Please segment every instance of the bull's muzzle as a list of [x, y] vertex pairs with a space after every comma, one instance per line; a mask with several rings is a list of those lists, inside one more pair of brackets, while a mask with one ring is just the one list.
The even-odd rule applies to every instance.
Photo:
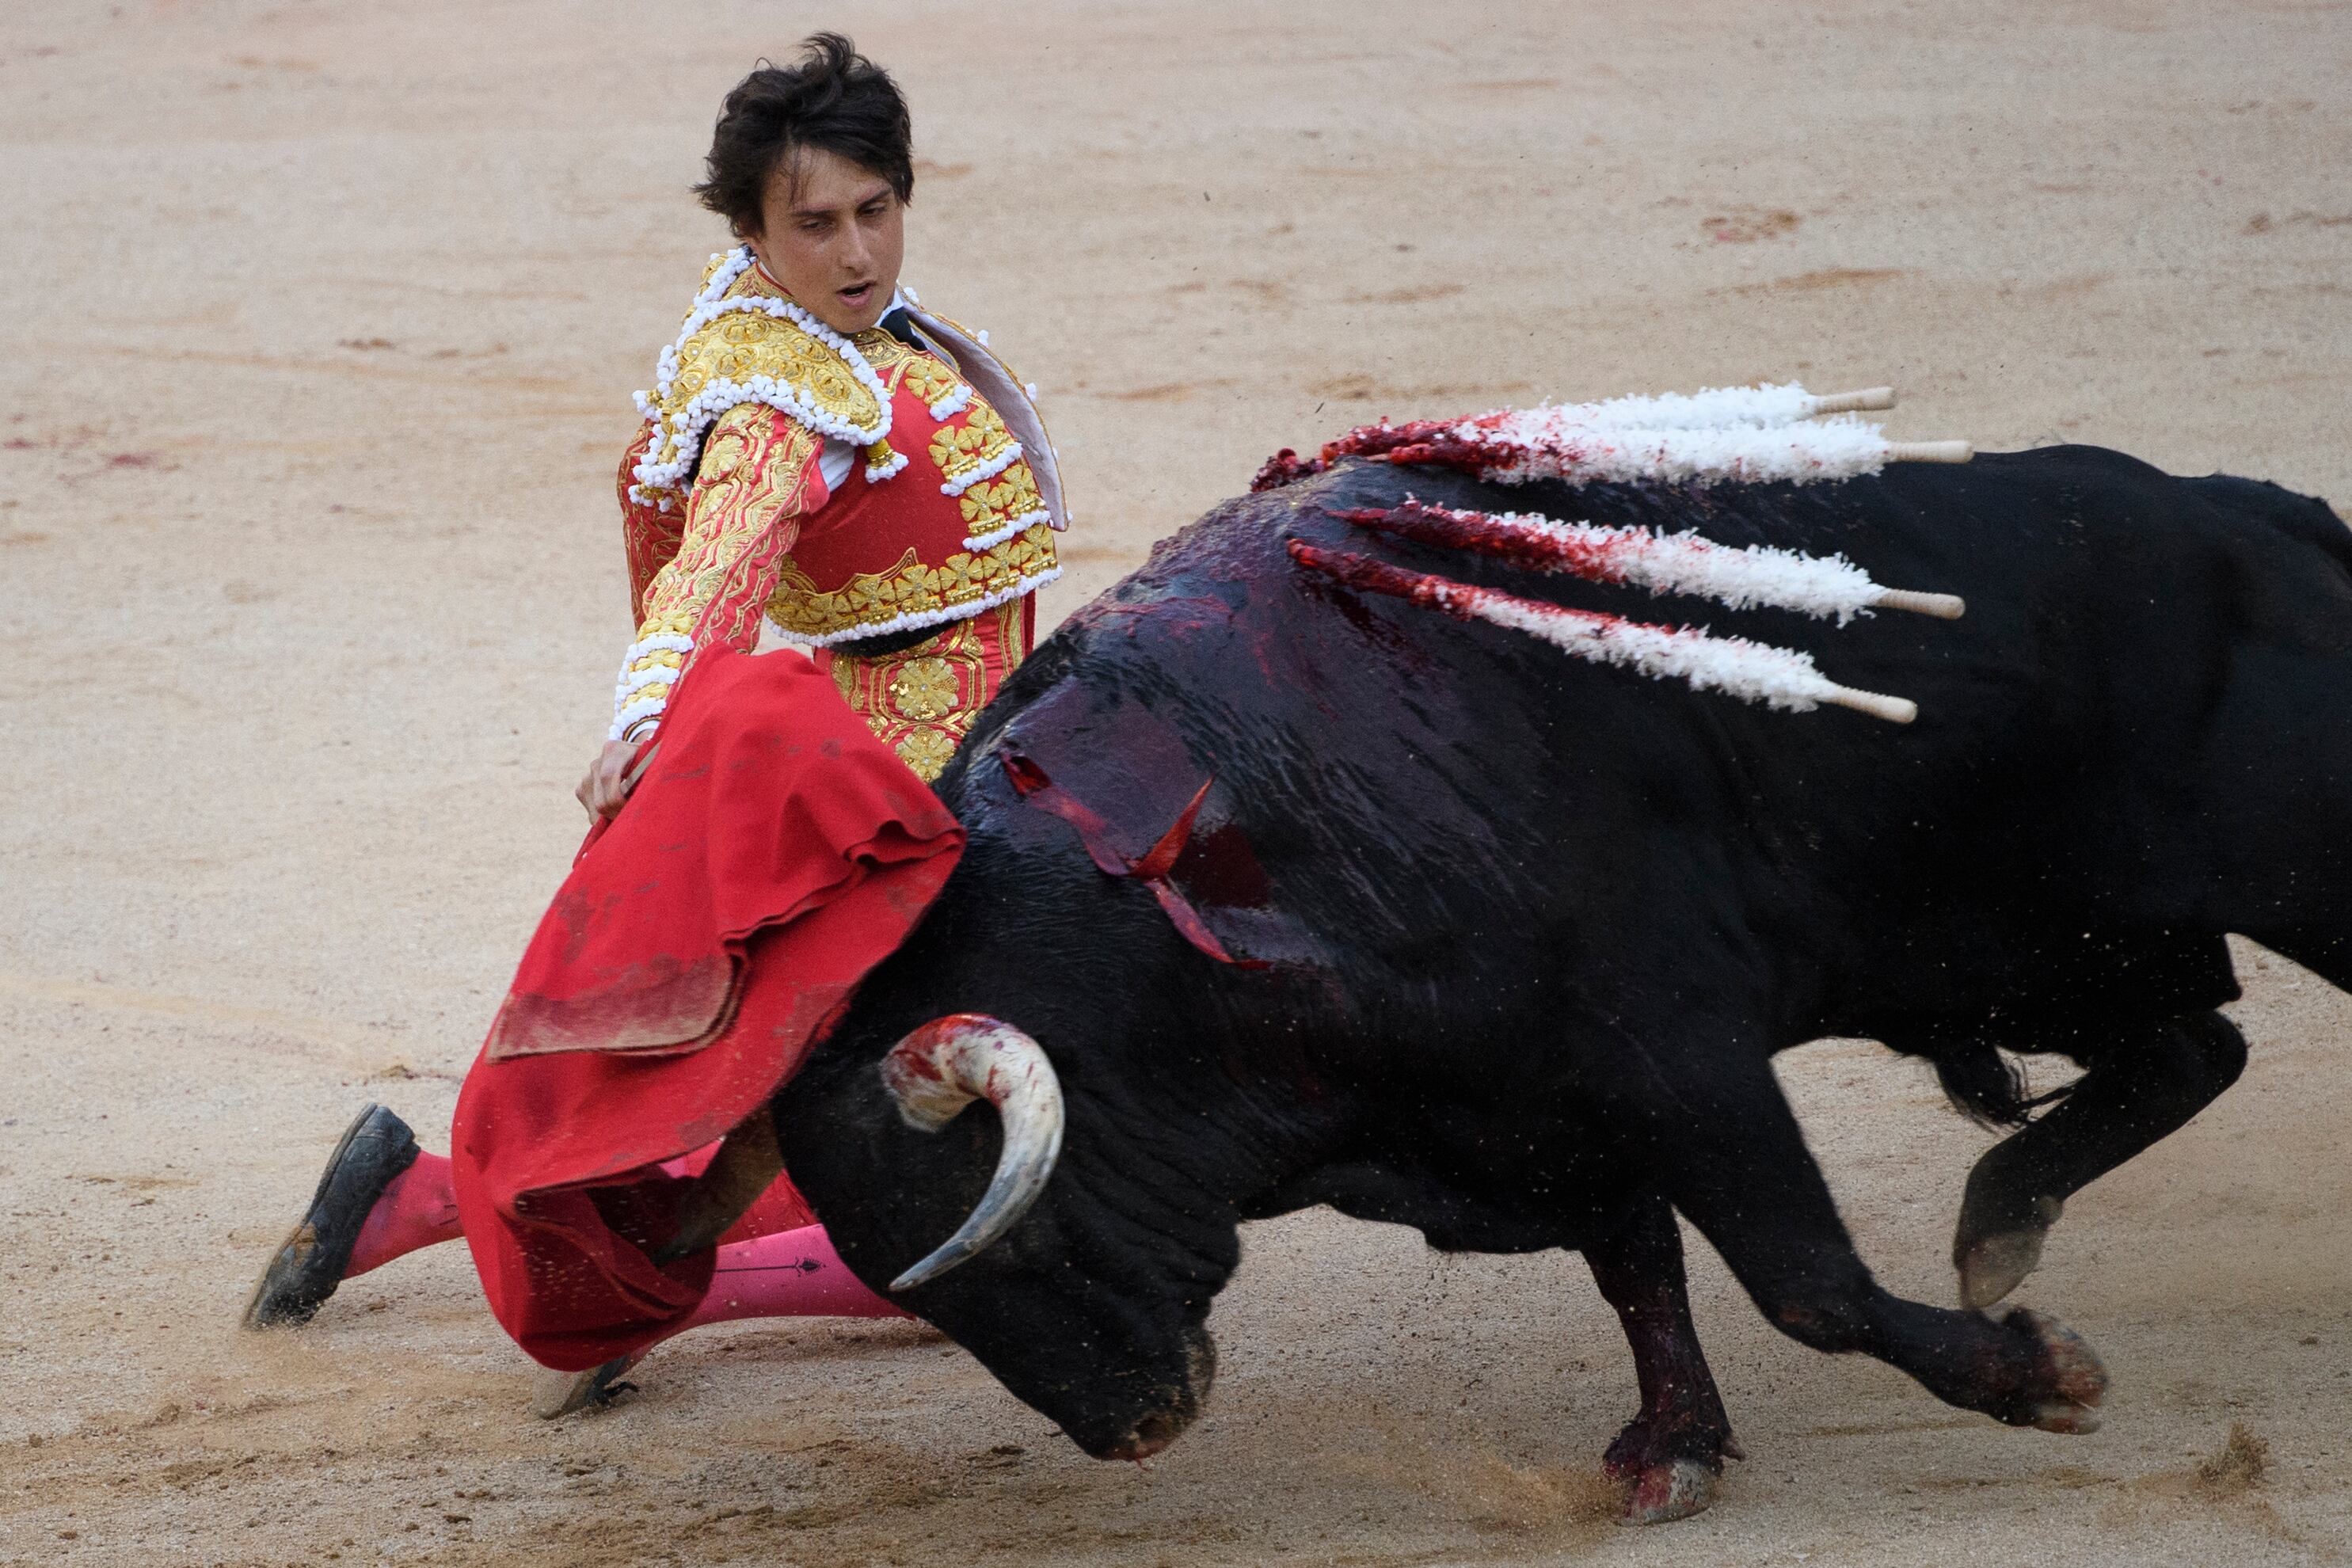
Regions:
[[882, 1080], [909, 1126], [936, 1133], [976, 1100], [985, 1099], [998, 1110], [1003, 1137], [1000, 1157], [989, 1187], [970, 1216], [948, 1241], [891, 1281], [890, 1289], [902, 1290], [928, 1282], [986, 1248], [1013, 1226], [1042, 1194], [1061, 1150], [1065, 1107], [1056, 1074], [1041, 1047], [1023, 1031], [984, 1015], [953, 1015], [927, 1023], [898, 1042], [880, 1063]]

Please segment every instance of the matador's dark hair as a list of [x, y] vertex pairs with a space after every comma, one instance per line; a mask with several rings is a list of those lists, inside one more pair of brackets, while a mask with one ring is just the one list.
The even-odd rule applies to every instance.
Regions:
[[761, 228], [764, 192], [775, 170], [799, 148], [821, 148], [855, 163], [886, 180], [902, 201], [910, 199], [913, 182], [910, 118], [905, 99], [887, 71], [857, 52], [850, 39], [835, 32], [818, 32], [803, 41], [802, 58], [790, 68], [763, 60], [728, 94], [714, 131], [703, 183], [693, 188], [703, 205], [727, 218], [739, 238]]

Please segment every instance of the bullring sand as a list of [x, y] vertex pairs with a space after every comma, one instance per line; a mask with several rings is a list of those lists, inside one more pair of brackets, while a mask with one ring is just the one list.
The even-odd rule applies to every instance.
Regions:
[[[569, 790], [597, 740], [626, 616], [610, 476], [651, 363], [719, 231], [686, 196], [718, 96], [756, 58], [829, 23], [895, 67], [915, 100], [921, 154], [908, 277], [1040, 381], [1079, 518], [1048, 620], [1104, 588], [1281, 447], [1369, 419], [1768, 378], [1903, 388], [1894, 433], [2011, 447], [2095, 440], [2186, 474], [2225, 468], [2352, 500], [2345, 390], [2352, 364], [2352, 11], [2341, 5], [2192, 3], [1496, 5], [700, 6], [68, 0], [0, 16], [0, 625], [10, 674], [0, 780], [0, 1561], [11, 1563], [2097, 1563], [2339, 1562], [2352, 1547], [2352, 999], [2245, 948], [2247, 1078], [2194, 1126], [2075, 1201], [2021, 1298], [2085, 1332], [2115, 1376], [2103, 1433], [2064, 1439], [1963, 1416], [1874, 1363], [1817, 1357], [1774, 1334], [1698, 1247], [1696, 1310], [1748, 1454], [1708, 1515], [1648, 1532], [1612, 1527], [1594, 1460], [1633, 1403], [1626, 1351], [1577, 1258], [1438, 1258], [1412, 1235], [1313, 1213], [1255, 1227], [1215, 1318], [1225, 1373], [1200, 1427], [1149, 1469], [1087, 1461], [947, 1342], [901, 1324], [752, 1324], [700, 1332], [655, 1353], [631, 1402], [554, 1425], [527, 1415], [531, 1370], [488, 1319], [462, 1248], [441, 1248], [353, 1283], [302, 1335], [236, 1332], [241, 1294], [358, 1101], [388, 1101], [440, 1147], [457, 1079], [582, 825]], [[1948, 1301], [1944, 1248], [1978, 1132], [1947, 1111], [1923, 1071], [1864, 1043], [1826, 1042], [1783, 1067], [1865, 1255], [1895, 1289]], [[2267, 1470], [2217, 1464], [2233, 1422], [2269, 1445]]]

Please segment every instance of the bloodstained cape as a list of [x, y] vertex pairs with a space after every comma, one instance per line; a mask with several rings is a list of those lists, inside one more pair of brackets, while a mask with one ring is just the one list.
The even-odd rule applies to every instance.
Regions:
[[[844, 702], [829, 677], [798, 656], [712, 652], [674, 692], [655, 759], [620, 816], [593, 834], [536, 932], [457, 1105], [452, 1143], [457, 1206], [488, 1299], [501, 1325], [537, 1361], [579, 1371], [647, 1346], [694, 1309], [711, 1282], [713, 1249], [656, 1268], [647, 1255], [669, 1238], [687, 1181], [719, 1139], [768, 1100], [830, 1026], [866, 973], [899, 945], [941, 888], [960, 856], [964, 836], [946, 807]], [[811, 1216], [785, 1177], [728, 1238], [807, 1224]]]

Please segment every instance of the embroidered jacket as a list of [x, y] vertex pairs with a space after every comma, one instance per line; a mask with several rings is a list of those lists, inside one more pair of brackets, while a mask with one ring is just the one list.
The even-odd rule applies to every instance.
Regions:
[[806, 314], [741, 249], [716, 259], [677, 343], [664, 353], [657, 393], [638, 395], [647, 419], [623, 462], [621, 490], [638, 635], [625, 655], [616, 691], [613, 738], [645, 738], [699, 649], [755, 646], [766, 620], [782, 637], [813, 647], [956, 622], [1025, 596], [1059, 574], [1052, 532], [1066, 524], [1051, 449], [1024, 389], [974, 333], [910, 309], [920, 347], [877, 328], [844, 340]]

